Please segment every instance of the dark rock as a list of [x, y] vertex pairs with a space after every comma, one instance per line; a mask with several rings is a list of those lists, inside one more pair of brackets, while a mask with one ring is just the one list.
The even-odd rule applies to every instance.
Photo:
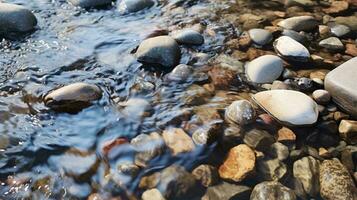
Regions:
[[108, 5], [112, 3], [112, 0], [68, 0], [69, 2], [75, 6], [78, 6], [83, 8], [87, 8], [103, 6]]
[[190, 29], [183, 29], [185, 30], [180, 30], [173, 33], [172, 32], [172, 36], [179, 44], [190, 45], [200, 45], [204, 43], [204, 37], [198, 32], [194, 30]]
[[295, 17], [292, 17], [284, 20], [278, 23], [278, 26], [282, 27], [285, 29], [287, 29], [297, 31], [310, 31], [316, 28], [318, 24], [318, 22], [311, 16], [299, 16]]
[[250, 199], [249, 198], [251, 191], [252, 190], [248, 187], [243, 185], [238, 185], [232, 184], [225, 182], [221, 183], [221, 184], [207, 188], [206, 194], [202, 198], [202, 200], [231, 200], [235, 199], [244, 200]]
[[203, 186], [205, 187], [209, 187], [215, 185], [219, 182], [219, 176], [217, 168], [213, 166], [209, 165], [200, 165], [192, 171], [193, 176], [199, 181], [200, 181]]
[[277, 182], [262, 182], [255, 186], [253, 190], [250, 199], [251, 200], [296, 200], [296, 196], [294, 192], [290, 189], [282, 185], [281, 183]]
[[152, 7], [155, 3], [153, 0], [123, 0], [119, 3], [118, 8], [120, 13], [125, 14], [130, 13], [137, 12], [144, 9]]
[[269, 149], [270, 147], [275, 141], [274, 137], [266, 131], [257, 129], [253, 129], [245, 133], [243, 141], [246, 144], [252, 148], [257, 150], [259, 151], [263, 151]]
[[287, 167], [284, 163], [277, 159], [273, 159], [268, 157], [263, 157], [265, 158], [258, 158], [257, 161], [257, 172], [259, 179], [266, 181], [278, 181], [284, 177], [286, 175], [287, 171]]

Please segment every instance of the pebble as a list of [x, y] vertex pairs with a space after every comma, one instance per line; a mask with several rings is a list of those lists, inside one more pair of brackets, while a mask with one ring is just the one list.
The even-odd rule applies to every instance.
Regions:
[[259, 151], [263, 151], [269, 149], [271, 145], [275, 142], [275, 138], [266, 131], [264, 130], [256, 129], [252, 129], [245, 133], [243, 141], [246, 144], [250, 147], [254, 149]]
[[298, 17], [293, 17], [286, 19], [283, 20], [278, 23], [278, 26], [283, 27], [281, 28], [297, 31], [310, 31], [318, 27], [318, 22], [311, 16], [296, 16]]
[[246, 100], [237, 100], [239, 101], [234, 101], [231, 105], [226, 108], [225, 114], [225, 118], [228, 122], [239, 125], [245, 125], [255, 121], [256, 117], [256, 113], [250, 102]]
[[184, 29], [172, 33], [171, 35], [179, 44], [188, 45], [202, 45], [204, 42], [204, 37], [198, 32], [194, 30], [190, 29]]
[[290, 6], [295, 6], [310, 7], [315, 5], [317, 4], [313, 1], [309, 0], [286, 0], [285, 3], [285, 5], [289, 7]]
[[243, 181], [246, 177], [254, 172], [255, 166], [255, 162], [256, 160], [254, 151], [248, 146], [244, 144], [242, 144], [235, 147], [230, 150], [227, 157], [223, 163], [219, 168], [219, 174], [221, 178], [230, 180], [231, 181], [239, 182]]
[[278, 130], [277, 137], [277, 141], [288, 146], [290, 146], [290, 145], [295, 143], [296, 139], [296, 136], [294, 132], [290, 129], [286, 127], [282, 127], [282, 128]]
[[12, 4], [6, 3], [0, 3], [0, 35], [8, 36], [9, 34], [16, 33], [24, 33], [29, 32], [34, 30], [36, 25], [37, 25], [37, 20], [33, 13], [29, 10], [23, 6], [19, 5]]
[[294, 177], [298, 179], [302, 184], [305, 191], [308, 195], [312, 197], [316, 197], [318, 194], [320, 189], [319, 178], [319, 161], [310, 156], [308, 156], [294, 162], [293, 167], [293, 171]]
[[128, 118], [130, 118], [136, 120], [143, 118], [141, 117], [146, 117], [150, 116], [153, 110], [152, 106], [151, 105], [146, 99], [138, 98], [131, 98], [125, 102], [123, 102], [119, 103], [119, 106], [122, 107], [122, 113]]
[[125, 14], [130, 13], [137, 12], [144, 9], [152, 7], [155, 3], [153, 0], [122, 0], [118, 5], [118, 9], [121, 14]]
[[331, 95], [335, 103], [346, 111], [353, 116], [357, 116], [357, 90], [356, 83], [355, 74], [357, 74], [357, 68], [355, 67], [357, 64], [357, 56], [344, 63], [327, 74], [325, 81], [325, 88]]
[[250, 200], [296, 200], [296, 196], [293, 190], [290, 189], [281, 184], [281, 183], [273, 181], [267, 181], [260, 183], [255, 186], [250, 197]]
[[328, 91], [320, 89], [319, 90], [315, 90], [312, 95], [313, 99], [319, 104], [326, 104], [330, 102], [331, 98], [331, 96]]
[[68, 85], [52, 91], [47, 94], [44, 98], [44, 102], [46, 106], [56, 111], [65, 112], [77, 112], [91, 105], [91, 102], [98, 100], [102, 97], [102, 91], [98, 86], [90, 84], [84, 83], [75, 83]]
[[203, 165], [200, 165], [192, 171], [193, 176], [197, 179], [196, 180], [200, 181], [201, 183], [204, 187], [209, 187], [217, 184], [218, 182], [219, 184], [219, 176], [217, 168], [211, 165], [201, 164]]
[[328, 49], [326, 50], [337, 51], [344, 50], [344, 46], [340, 39], [339, 39], [336, 37], [330, 37], [328, 38], [323, 40], [319, 42], [319, 46]]
[[183, 130], [179, 128], [169, 128], [165, 130], [162, 135], [164, 140], [166, 144], [169, 148], [174, 156], [175, 156], [181, 153], [185, 153], [193, 151], [193, 150], [195, 147], [195, 146], [190, 136], [185, 133], [184, 130]]
[[334, 21], [339, 24], [342, 24], [347, 26], [353, 31], [357, 31], [357, 16], [349, 16], [343, 17], [345, 16], [341, 16], [334, 18]]
[[209, 187], [208, 187], [205, 194], [202, 198], [202, 200], [225, 200], [242, 199], [244, 200], [249, 198], [251, 191], [251, 190], [248, 186], [233, 184], [225, 182], [223, 182], [218, 185]]
[[194, 71], [193, 67], [192, 67], [188, 65], [182, 64], [178, 64], [167, 76], [168, 80], [172, 81], [181, 82], [187, 81], [190, 80], [191, 77], [192, 79], [192, 75]]
[[319, 111], [318, 113], [317, 105], [310, 97], [303, 93], [295, 91], [289, 90], [272, 90], [268, 91], [260, 92], [254, 95], [253, 96], [254, 101], [263, 109], [279, 121], [284, 124], [296, 126], [310, 125], [316, 123], [318, 117]]
[[281, 161], [282, 161], [286, 160], [289, 156], [289, 151], [288, 147], [281, 143], [279, 142], [275, 142], [277, 143], [272, 144], [269, 151], [268, 152], [270, 156], [276, 158]]
[[272, 33], [264, 29], [250, 29], [248, 32], [251, 39], [254, 43], [258, 45], [263, 46], [271, 42], [273, 38], [273, 37]]
[[168, 68], [174, 67], [178, 65], [181, 57], [181, 51], [179, 46], [173, 38], [169, 36], [159, 36], [144, 40], [139, 46], [136, 53], [137, 60], [145, 64], [158, 64]]
[[262, 83], [271, 83], [275, 80], [280, 77], [280, 76], [283, 71], [283, 61], [278, 56], [270, 55], [267, 55], [256, 58], [247, 65], [246, 69], [246, 73], [250, 81], [261, 84]]
[[348, 26], [341, 24], [335, 24], [330, 27], [331, 33], [337, 37], [343, 37], [347, 35], [351, 32], [351, 30]]
[[293, 30], [284, 29], [282, 33], [281, 32], [282, 36], [286, 36], [290, 37], [295, 40], [302, 44], [306, 44], [308, 40], [303, 34], [300, 34], [300, 33]]
[[320, 166], [320, 194], [323, 199], [328, 200], [352, 200], [357, 199], [357, 190], [352, 178], [347, 170], [338, 159], [335, 158], [331, 160], [324, 160]]
[[343, 120], [340, 122], [339, 129], [339, 133], [341, 138], [350, 144], [357, 144], [357, 121], [349, 120]]
[[165, 200], [165, 199], [162, 195], [159, 190], [155, 189], [149, 189], [151, 190], [146, 190], [142, 195], [142, 200]]
[[274, 48], [278, 55], [291, 61], [303, 62], [307, 62], [310, 58], [310, 54], [307, 48], [301, 44], [290, 37], [286, 36], [281, 36], [281, 37], [274, 41]]
[[77, 6], [84, 8], [98, 7], [108, 5], [112, 3], [112, 0], [68, 0], [72, 5]]
[[282, 179], [286, 174], [287, 172], [287, 168], [286, 164], [285, 164], [278, 159], [274, 159], [267, 157], [264, 157], [257, 159], [257, 172], [258, 176], [261, 180], [268, 181], [278, 181]]

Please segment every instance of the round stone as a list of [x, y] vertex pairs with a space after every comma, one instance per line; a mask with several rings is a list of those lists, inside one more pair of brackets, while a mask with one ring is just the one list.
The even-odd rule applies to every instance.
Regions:
[[344, 48], [344, 46], [342, 42], [336, 37], [330, 37], [328, 38], [323, 40], [319, 42], [319, 46], [320, 46], [327, 49], [332, 51], [336, 51], [343, 50]]
[[270, 55], [266, 55], [257, 58], [250, 62], [247, 66], [246, 72], [249, 79], [250, 80], [255, 83], [271, 83], [277, 79], [281, 74], [283, 70], [283, 62], [278, 56]]
[[173, 32], [172, 36], [179, 44], [192, 45], [200, 45], [204, 43], [204, 37], [198, 32], [194, 30], [190, 29], [183, 29], [185, 30], [181, 30], [174, 32]]
[[250, 200], [296, 200], [296, 196], [293, 190], [290, 189], [281, 184], [281, 183], [273, 181], [267, 181], [258, 184], [255, 186], [250, 197]]
[[310, 54], [307, 48], [301, 44], [290, 37], [286, 36], [281, 36], [281, 37], [277, 39], [274, 43], [274, 48], [279, 55], [288, 60], [294, 61], [307, 62], [310, 58]]
[[272, 33], [264, 29], [252, 29], [248, 31], [250, 37], [253, 42], [258, 45], [262, 46], [267, 44], [272, 41], [273, 37]]
[[189, 79], [192, 75], [194, 71], [194, 70], [191, 66], [183, 64], [181, 64], [177, 66], [173, 69], [173, 71], [168, 74], [167, 77], [170, 81], [185, 81]]
[[118, 6], [118, 8], [119, 12], [123, 14], [137, 12], [144, 9], [152, 7], [155, 4], [153, 0], [122, 0]]
[[256, 114], [254, 109], [248, 100], [239, 100], [238, 101], [234, 101], [227, 109], [226, 107], [225, 118], [226, 120], [234, 124], [243, 125], [250, 123], [254, 121], [256, 117]]
[[351, 32], [351, 30], [348, 26], [341, 24], [336, 24], [330, 27], [331, 33], [337, 37], [343, 37], [347, 35]]
[[281, 28], [297, 31], [310, 31], [314, 29], [318, 26], [318, 22], [311, 16], [296, 16], [298, 17], [293, 17], [283, 20], [277, 24], [279, 25], [277, 26], [283, 27]]
[[328, 91], [324, 90], [320, 90], [322, 89], [318, 90], [315, 90], [312, 95], [315, 101], [319, 104], [325, 104], [329, 102], [331, 98], [331, 96]]

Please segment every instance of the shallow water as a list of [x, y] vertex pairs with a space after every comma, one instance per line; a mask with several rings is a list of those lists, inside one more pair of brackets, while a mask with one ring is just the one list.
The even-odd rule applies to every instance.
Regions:
[[[132, 138], [140, 133], [149, 133], [158, 129], [159, 124], [164, 124], [169, 117], [184, 106], [179, 100], [188, 84], [164, 84], [160, 73], [151, 72], [143, 69], [130, 52], [151, 32], [160, 28], [164, 29], [173, 24], [191, 21], [194, 11], [219, 10], [225, 7], [225, 3], [190, 1], [189, 10], [179, 13], [166, 12], [174, 2], [159, 2], [151, 9], [124, 16], [119, 14], [115, 6], [101, 9], [86, 10], [75, 8], [64, 1], [34, 0], [9, 0], [8, 3], [22, 4], [33, 10], [38, 20], [38, 29], [32, 34], [18, 41], [2, 40], [0, 48], [0, 132], [1, 137], [0, 148], [0, 179], [3, 183], [0, 187], [0, 196], [4, 199], [28, 198], [37, 199], [82, 198], [101, 187], [104, 162], [100, 154], [104, 142], [119, 137]], [[42, 98], [48, 91], [63, 85], [81, 81], [96, 84], [104, 91], [104, 97], [94, 105], [77, 114], [54, 113], [43, 105]], [[150, 86], [146, 93], [141, 92], [139, 96], [145, 98], [154, 105], [154, 114], [140, 121], [134, 112], [129, 116], [118, 111], [117, 103], [138, 95], [132, 88], [137, 82]], [[213, 55], [221, 49], [226, 30], [221, 29], [215, 37], [206, 37], [206, 43], [203, 47], [185, 49], [181, 63], [192, 63], [192, 52], [205, 52]], [[202, 159], [210, 153], [205, 149], [199, 149], [190, 155], [174, 160], [164, 156], [146, 171], [163, 168], [171, 163], [176, 162], [188, 167], [193, 166], [192, 158], [197, 159], [202, 153]], [[97, 162], [99, 168], [73, 185], [75, 179], [67, 172], [72, 170], [78, 175]], [[127, 186], [135, 193], [138, 180], [129, 180]], [[126, 158], [130, 159], [132, 153], [130, 149], [119, 156], [121, 160]], [[13, 176], [20, 184], [8, 184], [9, 177]], [[71, 155], [71, 151], [78, 152]]]

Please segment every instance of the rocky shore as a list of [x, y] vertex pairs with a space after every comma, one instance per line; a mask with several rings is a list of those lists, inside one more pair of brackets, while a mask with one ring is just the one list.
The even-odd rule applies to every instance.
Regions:
[[[230, 200], [294, 200], [298, 199], [357, 200], [357, 1], [351, 0], [335, 1], [291, 0], [223, 2], [209, 0], [204, 2], [194, 1], [123, 0], [116, 2], [100, 0], [68, 0], [69, 9], [80, 9], [84, 12], [112, 11], [121, 16], [143, 15], [151, 9], [160, 8], [163, 25], [148, 32], [130, 50], [127, 56], [132, 59], [130, 67], [141, 66], [130, 79], [118, 81], [115, 76], [121, 73], [114, 70], [106, 74], [102, 71], [92, 79], [78, 79], [78, 73], [95, 68], [78, 63], [37, 79], [33, 78], [39, 86], [34, 93], [20, 97], [29, 108], [25, 115], [37, 116], [41, 119], [70, 119], [63, 124], [81, 125], [85, 127], [106, 122], [104, 118], [117, 117], [116, 121], [95, 132], [93, 142], [83, 148], [57, 144], [50, 148], [37, 150], [35, 155], [50, 154], [37, 159], [40, 164], [30, 164], [9, 175], [3, 168], [12, 164], [11, 160], [0, 166], [1, 198], [8, 199], [15, 197], [56, 199], [63, 195], [67, 198], [92, 200], [117, 199], [169, 200], [175, 199]], [[23, 43], [22, 38], [31, 38], [42, 26], [36, 20], [43, 21], [27, 7], [8, 3], [0, 3], [0, 37], [10, 41], [16, 39]], [[66, 77], [62, 83], [55, 83], [56, 87], [48, 87], [46, 80], [59, 80], [52, 78], [62, 74]], [[11, 91], [2, 86], [1, 96], [9, 99], [16, 94], [14, 87]], [[115, 110], [116, 115], [101, 116], [96, 107]], [[14, 140], [0, 143], [0, 148], [7, 152]], [[71, 136], [71, 128], [62, 130], [60, 125], [55, 132]], [[48, 170], [51, 175], [38, 177], [28, 171], [36, 171], [40, 174]], [[82, 113], [85, 118], [94, 117], [94, 121], [75, 121]], [[26, 93], [29, 89], [23, 86], [18, 92]], [[55, 183], [57, 175], [65, 184]], [[78, 138], [84, 143], [91, 136]], [[126, 92], [120, 93], [127, 85], [131, 85]], [[140, 73], [144, 74], [143, 79], [136, 79]], [[52, 125], [45, 123], [40, 130]], [[49, 169], [43, 170], [43, 165], [50, 165]], [[120, 129], [110, 129], [120, 124]], [[117, 88], [123, 82], [125, 86]], [[85, 128], [80, 132], [90, 131]], [[29, 148], [27, 152], [36, 151]]]

